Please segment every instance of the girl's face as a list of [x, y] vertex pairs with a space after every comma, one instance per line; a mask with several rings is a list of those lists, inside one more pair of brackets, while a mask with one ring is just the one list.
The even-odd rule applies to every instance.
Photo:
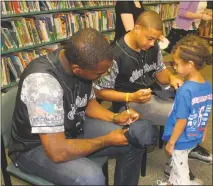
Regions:
[[184, 78], [184, 77], [188, 76], [191, 71], [192, 65], [192, 63], [190, 62], [185, 63], [179, 56], [179, 51], [178, 48], [175, 52], [175, 54], [174, 52], [172, 56], [173, 62], [173, 67], [178, 74], [182, 77]]

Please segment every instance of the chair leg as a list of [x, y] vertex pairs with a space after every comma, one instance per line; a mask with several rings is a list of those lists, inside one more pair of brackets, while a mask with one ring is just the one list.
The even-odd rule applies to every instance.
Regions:
[[142, 177], [146, 176], [146, 172], [147, 160], [147, 147], [145, 147], [144, 152], [141, 163], [141, 176], [144, 176]]
[[109, 185], [109, 181], [108, 168], [108, 159], [105, 164], [104, 163], [102, 170], [103, 168], [103, 174], [104, 174], [106, 179], [105, 182], [106, 186]]
[[162, 149], [163, 147], [163, 142], [162, 137], [164, 130], [164, 126], [160, 126], [160, 130], [159, 141], [159, 149]]
[[4, 142], [3, 144], [3, 139], [1, 136], [1, 168], [4, 181], [4, 182], [6, 186], [10, 186], [12, 185], [11, 183], [11, 179], [9, 174], [6, 169], [8, 164], [7, 163], [6, 155], [5, 151]]

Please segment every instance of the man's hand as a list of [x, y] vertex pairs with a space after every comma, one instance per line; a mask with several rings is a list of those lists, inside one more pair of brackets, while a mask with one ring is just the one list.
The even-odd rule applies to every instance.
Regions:
[[212, 16], [207, 14], [202, 14], [202, 18], [201, 19], [205, 21], [209, 21], [212, 20]]
[[174, 87], [176, 89], [178, 89], [181, 85], [182, 87], [183, 82], [184, 81], [178, 78], [173, 75], [170, 75], [169, 80], [170, 78], [170, 85]]
[[167, 153], [167, 154], [171, 156], [174, 150], [174, 144], [169, 142], [166, 144], [166, 145], [165, 149]]
[[107, 136], [108, 136], [108, 140], [110, 140], [110, 144], [115, 146], [126, 145], [128, 144], [128, 140], [127, 139], [124, 135], [125, 132], [129, 130], [127, 129], [116, 129], [118, 130], [114, 130], [110, 132]]
[[129, 101], [131, 102], [140, 103], [145, 103], [151, 100], [152, 95], [151, 94], [152, 90], [150, 88], [148, 89], [141, 89], [133, 93], [130, 93], [129, 97]]
[[132, 109], [127, 110], [129, 111], [126, 110], [118, 114], [114, 119], [115, 119], [115, 123], [119, 124], [120, 125], [124, 125], [129, 124], [129, 125], [139, 119], [140, 116], [141, 115]]

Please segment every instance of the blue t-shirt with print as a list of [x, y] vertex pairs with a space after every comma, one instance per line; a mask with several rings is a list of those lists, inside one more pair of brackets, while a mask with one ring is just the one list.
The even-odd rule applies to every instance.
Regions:
[[188, 149], [194, 147], [202, 141], [203, 133], [208, 121], [210, 115], [212, 104], [212, 88], [209, 82], [205, 80], [205, 83], [199, 83], [191, 81], [186, 81], [177, 91], [172, 110], [169, 116], [165, 126], [164, 133], [162, 139], [169, 142], [173, 130], [176, 123], [177, 119], [187, 119], [187, 124], [183, 132], [180, 136], [175, 145], [175, 149], [180, 150]]

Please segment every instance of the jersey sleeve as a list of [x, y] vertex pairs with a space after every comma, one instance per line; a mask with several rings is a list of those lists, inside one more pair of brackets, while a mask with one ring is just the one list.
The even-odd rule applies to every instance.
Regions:
[[119, 70], [117, 62], [114, 60], [113, 59], [113, 64], [111, 68], [109, 68], [108, 73], [105, 75], [100, 77], [96, 80], [93, 83], [93, 87], [98, 90], [107, 89], [114, 89], [115, 83], [116, 78], [119, 73]]
[[54, 77], [49, 74], [43, 73], [35, 73], [31, 74], [25, 78], [21, 91], [21, 99], [26, 106], [28, 112], [30, 123], [32, 128], [31, 133], [49, 133], [64, 132], [64, 119], [63, 96], [63, 90], [60, 84]]
[[95, 93], [93, 87], [92, 87], [90, 95], [89, 100], [96, 98]]
[[156, 72], [159, 72], [165, 69], [166, 69], [166, 67], [163, 61], [163, 57], [160, 49], [158, 50], [157, 59], [157, 65]]

